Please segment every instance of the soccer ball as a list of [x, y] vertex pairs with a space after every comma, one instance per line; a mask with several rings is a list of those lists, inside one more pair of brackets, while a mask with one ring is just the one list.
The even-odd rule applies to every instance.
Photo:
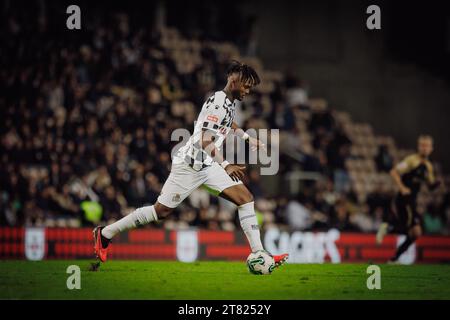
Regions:
[[271, 274], [275, 267], [275, 262], [272, 256], [267, 251], [261, 250], [250, 254], [247, 259], [247, 266], [250, 273], [264, 275]]

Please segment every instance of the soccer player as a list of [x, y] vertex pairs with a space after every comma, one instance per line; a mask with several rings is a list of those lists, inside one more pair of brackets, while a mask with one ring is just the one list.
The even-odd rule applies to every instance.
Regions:
[[[105, 227], [98, 227], [94, 229], [95, 252], [100, 261], [106, 261], [108, 248], [111, 239], [119, 233], [166, 217], [187, 197], [197, 188], [204, 185], [219, 192], [219, 195], [237, 205], [240, 224], [248, 240], [252, 253], [264, 249], [261, 241], [259, 228], [254, 208], [253, 196], [242, 182], [245, 166], [231, 164], [225, 160], [219, 150], [228, 133], [234, 129], [234, 134], [247, 141], [252, 149], [265, 148], [264, 144], [259, 140], [248, 135], [234, 122], [236, 101], [241, 100], [248, 94], [252, 88], [260, 83], [259, 77], [253, 68], [234, 60], [227, 70], [227, 83], [224, 89], [216, 92], [206, 100], [199, 115], [192, 135], [185, 146], [181, 148], [173, 158], [171, 172], [163, 187], [160, 195], [154, 205], [139, 208], [121, 219]], [[277, 268], [288, 259], [288, 254], [273, 256]]]
[[[420, 190], [422, 183], [426, 183], [430, 189], [434, 189], [440, 184], [436, 180], [433, 171], [433, 167], [429, 159], [429, 157], [433, 150], [433, 140], [431, 136], [427, 135], [421, 135], [418, 139], [418, 152], [407, 157], [393, 168], [390, 173], [397, 186], [399, 191], [395, 198], [395, 203], [396, 213], [394, 219], [394, 228], [398, 233], [405, 234], [406, 238], [403, 243], [399, 246], [395, 254], [389, 261], [391, 263], [397, 263], [398, 259], [409, 247], [413, 243], [422, 235], [422, 221], [421, 216], [416, 209], [416, 203], [417, 195]], [[385, 222], [380, 225], [376, 238], [377, 243], [381, 244], [384, 237], [387, 233], [389, 228], [389, 224]]]

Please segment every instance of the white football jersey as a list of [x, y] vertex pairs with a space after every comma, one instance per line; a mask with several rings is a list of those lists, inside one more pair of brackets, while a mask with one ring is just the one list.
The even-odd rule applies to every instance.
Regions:
[[234, 120], [236, 107], [235, 102], [231, 102], [224, 91], [217, 91], [204, 102], [202, 109], [195, 123], [194, 132], [186, 144], [186, 145], [179, 149], [173, 159], [173, 163], [176, 164], [184, 162], [188, 164], [197, 171], [211, 165], [214, 161], [202, 148], [200, 144], [201, 133], [204, 128], [214, 132], [215, 136], [214, 144], [219, 151], [228, 133], [230, 132], [232, 124]]

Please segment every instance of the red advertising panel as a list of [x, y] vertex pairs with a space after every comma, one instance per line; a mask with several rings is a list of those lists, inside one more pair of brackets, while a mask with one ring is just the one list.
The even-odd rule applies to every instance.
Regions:
[[[177, 260], [188, 262], [198, 260], [244, 260], [249, 253], [249, 247], [242, 232], [199, 230], [172, 231], [156, 229], [140, 229], [124, 233], [116, 237], [111, 245], [110, 258], [116, 259]], [[402, 236], [388, 235], [381, 246], [376, 246], [374, 234], [342, 233], [337, 230], [330, 230], [326, 232], [289, 232], [271, 229], [262, 234], [264, 246], [271, 253], [289, 252], [290, 256], [289, 263], [325, 263], [360, 262], [385, 262], [394, 254], [396, 247], [402, 240]], [[92, 229], [87, 228], [76, 229], [62, 228], [15, 228], [1, 227], [0, 232], [0, 259], [27, 259], [31, 260], [52, 259], [93, 259]], [[401, 258], [402, 263], [437, 263], [450, 262], [450, 236], [422, 236]]]

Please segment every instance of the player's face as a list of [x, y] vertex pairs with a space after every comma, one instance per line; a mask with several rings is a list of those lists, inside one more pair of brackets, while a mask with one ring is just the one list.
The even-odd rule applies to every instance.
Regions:
[[249, 94], [252, 87], [251, 83], [249, 81], [245, 82], [243, 82], [239, 76], [240, 75], [236, 75], [236, 76], [232, 78], [232, 92], [233, 98], [242, 101], [245, 96]]
[[431, 139], [419, 139], [418, 144], [418, 151], [421, 156], [426, 157], [427, 157], [432, 153], [433, 149], [433, 143]]
[[241, 84], [240, 93], [240, 99], [238, 100], [241, 100], [247, 95], [250, 93], [250, 88], [251, 90], [252, 86], [250, 83], [243, 83], [245, 84]]

